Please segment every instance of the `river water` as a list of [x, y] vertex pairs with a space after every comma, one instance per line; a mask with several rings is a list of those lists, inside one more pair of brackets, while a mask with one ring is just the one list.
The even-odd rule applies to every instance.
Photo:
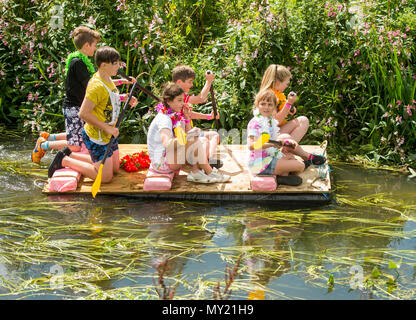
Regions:
[[416, 299], [416, 179], [409, 179], [406, 174], [372, 170], [346, 165], [331, 165], [331, 174], [334, 196], [330, 204], [315, 207], [301, 206], [264, 205], [260, 203], [220, 203], [165, 201], [145, 201], [127, 197], [97, 196], [96, 200], [88, 196], [45, 196], [41, 190], [52, 155], [46, 155], [41, 166], [31, 164], [30, 155], [35, 140], [2, 137], [0, 144], [0, 299], [159, 299], [158, 290], [162, 296], [161, 282], [166, 286], [166, 295], [172, 294], [174, 299], [212, 299], [219, 296], [216, 286], [222, 291], [226, 285], [225, 270], [234, 275], [228, 299]]

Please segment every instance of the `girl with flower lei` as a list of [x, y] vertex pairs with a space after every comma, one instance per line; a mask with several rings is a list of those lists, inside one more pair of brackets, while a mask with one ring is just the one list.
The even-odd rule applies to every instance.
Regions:
[[164, 174], [168, 173], [177, 172], [182, 168], [186, 161], [191, 164], [192, 168], [187, 177], [188, 181], [203, 183], [209, 183], [224, 182], [228, 181], [231, 177], [221, 174], [215, 167], [214, 169], [209, 165], [207, 152], [197, 135], [184, 141], [175, 136], [175, 128], [182, 128], [186, 132], [191, 131], [191, 110], [188, 104], [184, 104], [184, 92], [182, 88], [173, 82], [165, 86], [162, 95], [162, 103], [156, 107], [158, 113], [150, 125], [147, 136], [147, 142], [149, 155], [151, 162], [150, 169], [155, 172]]

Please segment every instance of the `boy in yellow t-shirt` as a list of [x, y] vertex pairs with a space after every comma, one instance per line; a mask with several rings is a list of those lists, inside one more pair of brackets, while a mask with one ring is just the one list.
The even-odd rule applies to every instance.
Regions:
[[[69, 157], [70, 151], [67, 147], [58, 152], [51, 164], [48, 171], [48, 176], [51, 177], [56, 170], [65, 167], [69, 167], [80, 172], [87, 177], [95, 180], [95, 179], [112, 135], [116, 138], [113, 143], [107, 158], [103, 167], [102, 176], [102, 182], [107, 183], [111, 181], [114, 173], [117, 173], [119, 168], [119, 155], [117, 138], [119, 134], [119, 129], [115, 127], [120, 111], [121, 105], [121, 101], [127, 99], [127, 94], [119, 95], [111, 77], [116, 75], [119, 68], [119, 63], [120, 55], [114, 48], [108, 47], [100, 47], [95, 54], [95, 62], [98, 68], [98, 72], [93, 75], [88, 84], [85, 96], [79, 112], [79, 116], [85, 123], [82, 138], [90, 154], [93, 164], [86, 163]], [[137, 104], [137, 99], [132, 97], [129, 104], [133, 107]]]

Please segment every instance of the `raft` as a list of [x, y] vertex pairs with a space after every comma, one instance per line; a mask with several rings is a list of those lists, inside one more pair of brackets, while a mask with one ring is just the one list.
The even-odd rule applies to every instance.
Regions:
[[[200, 184], [186, 181], [186, 177], [191, 168], [188, 164], [173, 178], [170, 190], [145, 191], [143, 187], [148, 173], [147, 169], [136, 172], [129, 173], [121, 169], [109, 184], [102, 184], [95, 199], [99, 199], [100, 195], [110, 195], [125, 196], [157, 200], [218, 201], [232, 201], [239, 202], [244, 201], [255, 202], [296, 204], [321, 204], [328, 203], [331, 199], [331, 191], [330, 170], [328, 164], [320, 166], [309, 166], [300, 176], [303, 180], [302, 184], [296, 187], [280, 185], [274, 190], [252, 190], [252, 178], [247, 167], [248, 150], [246, 145], [230, 145], [220, 144], [217, 149], [217, 158], [221, 159], [224, 164], [220, 171], [231, 176], [230, 181], [225, 183], [207, 184]], [[119, 144], [120, 158], [126, 155], [148, 150], [146, 144]], [[68, 194], [78, 194], [91, 195], [91, 188], [94, 181], [88, 178], [81, 177], [76, 190], [64, 193]], [[326, 155], [326, 141], [321, 145], [301, 145], [307, 152]], [[44, 187], [43, 193], [50, 195], [64, 194], [50, 191], [48, 182]]]

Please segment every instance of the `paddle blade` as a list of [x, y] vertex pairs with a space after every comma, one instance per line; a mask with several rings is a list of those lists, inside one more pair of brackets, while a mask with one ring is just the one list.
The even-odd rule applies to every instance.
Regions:
[[176, 127], [174, 130], [176, 136], [180, 145], [186, 145], [186, 134], [182, 128], [183, 127]]
[[262, 134], [253, 145], [254, 149], [261, 149], [264, 144], [268, 142], [271, 136], [267, 133], [262, 133]]
[[261, 290], [258, 290], [250, 291], [248, 296], [248, 300], [265, 300], [265, 291], [260, 289]]
[[102, 178], [103, 164], [101, 164], [99, 170], [99, 171], [95, 180], [93, 184], [91, 189], [92, 195], [95, 199], [96, 193], [97, 195], [99, 188], [100, 190], [101, 180]]

